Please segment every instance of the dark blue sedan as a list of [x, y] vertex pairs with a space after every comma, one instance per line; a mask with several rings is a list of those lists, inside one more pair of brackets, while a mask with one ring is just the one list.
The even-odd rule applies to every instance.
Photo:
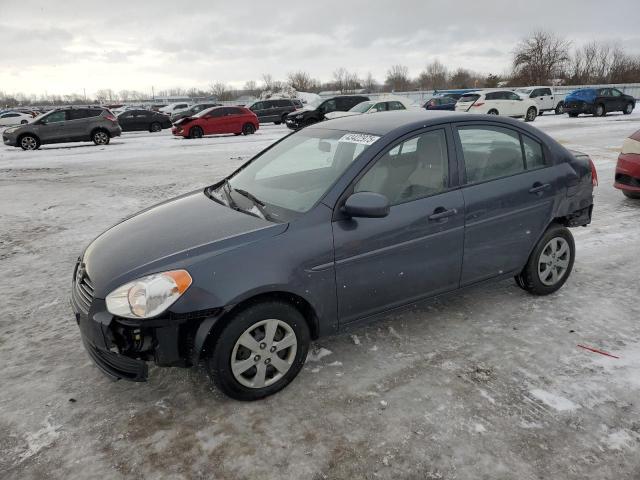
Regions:
[[575, 243], [568, 227], [585, 226], [592, 220], [594, 169], [587, 156], [574, 155], [544, 133], [528, 125], [504, 117], [417, 111], [346, 117], [308, 126], [270, 146], [220, 182], [154, 206], [117, 224], [95, 239], [79, 257], [72, 282], [72, 304], [86, 350], [99, 368], [110, 377], [144, 382], [148, 375], [147, 361], [162, 366], [189, 367], [203, 362], [217, 387], [235, 399], [251, 400], [271, 395], [290, 383], [303, 367], [311, 339], [337, 333], [356, 322], [371, 320], [392, 309], [482, 282], [515, 277], [517, 284], [532, 294], [545, 295], [556, 291], [568, 280], [575, 258]]

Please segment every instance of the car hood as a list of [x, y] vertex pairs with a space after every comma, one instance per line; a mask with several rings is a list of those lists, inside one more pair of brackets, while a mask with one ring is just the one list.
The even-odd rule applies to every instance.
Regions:
[[169, 269], [184, 268], [201, 258], [219, 254], [256, 241], [262, 238], [274, 236], [286, 230], [287, 224], [273, 223], [251, 215], [231, 209], [211, 199], [201, 190], [159, 204], [136, 214], [115, 225], [96, 238], [86, 249], [83, 258], [86, 273], [94, 285], [96, 297], [101, 298], [122, 284], [148, 274]]
[[316, 111], [314, 109], [306, 107], [303, 107], [303, 108], [296, 110], [288, 114], [288, 116], [293, 117], [294, 117], [299, 114], [305, 114]]

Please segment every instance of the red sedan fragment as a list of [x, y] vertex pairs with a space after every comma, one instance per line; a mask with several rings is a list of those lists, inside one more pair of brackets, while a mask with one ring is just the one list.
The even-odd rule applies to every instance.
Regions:
[[616, 169], [614, 187], [620, 189], [626, 197], [636, 199], [640, 199], [640, 129], [624, 141], [621, 153], [619, 155]]
[[214, 107], [202, 111], [193, 116], [183, 118], [177, 121], [172, 129], [172, 133], [177, 136], [181, 136], [187, 138], [201, 138], [205, 135], [222, 134], [248, 135], [254, 133], [259, 127], [259, 122], [257, 117], [253, 112], [246, 108], [242, 107]]

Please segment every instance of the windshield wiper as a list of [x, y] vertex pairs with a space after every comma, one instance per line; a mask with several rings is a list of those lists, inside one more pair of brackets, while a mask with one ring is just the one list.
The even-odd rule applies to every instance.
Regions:
[[246, 190], [242, 189], [233, 188], [233, 192], [234, 191], [248, 199], [255, 205], [257, 209], [262, 215], [264, 219], [268, 219], [268, 214], [265, 210], [265, 203]]

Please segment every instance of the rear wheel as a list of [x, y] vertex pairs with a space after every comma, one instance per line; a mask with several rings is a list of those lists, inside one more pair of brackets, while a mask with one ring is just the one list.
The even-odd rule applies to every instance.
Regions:
[[162, 128], [161, 124], [157, 122], [153, 122], [150, 126], [150, 132], [159, 132], [163, 129]]
[[571, 112], [570, 114], [569, 112], [569, 116], [572, 118], [574, 118], [578, 117], [579, 114], [577, 113]]
[[546, 295], [554, 292], [561, 288], [571, 273], [575, 257], [575, 244], [572, 234], [567, 228], [557, 224], [553, 224], [547, 230], [534, 249], [525, 267], [520, 274], [515, 277], [517, 284], [525, 290], [535, 295]]
[[198, 126], [195, 126], [190, 129], [189, 134], [189, 138], [202, 138], [204, 134], [202, 128]]
[[491, 115], [499, 115], [499, 114], [498, 110], [494, 109], [492, 109], [488, 111], [488, 114]]
[[622, 190], [623, 194], [628, 198], [633, 199], [640, 199], [640, 192], [635, 192], [624, 190]]
[[106, 131], [102, 130], [96, 130], [92, 135], [92, 141], [97, 145], [105, 145], [109, 144], [110, 140], [110, 136], [109, 135]]
[[633, 103], [629, 102], [625, 107], [623, 111], [624, 114], [627, 115], [632, 113], [634, 108], [634, 107]]
[[596, 107], [594, 115], [600, 117], [605, 115], [606, 113], [605, 106], [602, 104], [598, 104]]
[[530, 122], [534, 121], [537, 116], [537, 112], [535, 107], [529, 107], [527, 111], [525, 116], [525, 120], [526, 122]]
[[242, 134], [245, 135], [249, 135], [255, 133], [255, 127], [254, 125], [250, 123], [246, 123], [243, 127], [242, 130]]
[[40, 147], [40, 142], [38, 138], [30, 134], [26, 134], [21, 137], [19, 142], [20, 146], [23, 150], [34, 150]]
[[21, 123], [23, 125], [28, 123], [28, 121], [26, 120], [21, 120], [20, 124]]
[[554, 110], [556, 115], [558, 115], [563, 114], [565, 110], [564, 108], [564, 104], [565, 103], [561, 102], [556, 106], [555, 110]]
[[253, 305], [237, 313], [230, 318], [226, 326], [217, 338], [210, 354], [206, 359], [206, 367], [215, 385], [227, 395], [237, 400], [256, 400], [277, 392], [290, 383], [297, 375], [304, 364], [310, 343], [310, 336], [307, 324], [301, 313], [288, 303], [277, 301], [269, 301]]

